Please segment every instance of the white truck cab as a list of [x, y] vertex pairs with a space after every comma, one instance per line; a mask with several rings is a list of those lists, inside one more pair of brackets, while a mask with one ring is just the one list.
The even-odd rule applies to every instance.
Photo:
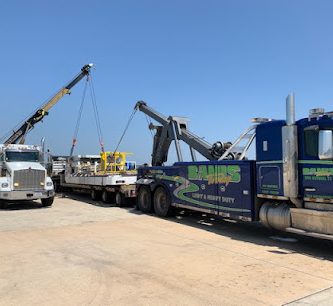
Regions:
[[42, 165], [43, 159], [43, 155], [39, 146], [32, 145], [10, 144], [0, 144], [0, 201], [11, 202], [25, 200], [41, 200], [43, 206], [51, 206], [55, 195], [53, 184], [51, 178], [47, 176], [46, 170]]

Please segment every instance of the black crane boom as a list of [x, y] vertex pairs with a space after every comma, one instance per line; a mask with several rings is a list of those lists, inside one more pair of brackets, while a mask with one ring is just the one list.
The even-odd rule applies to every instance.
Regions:
[[195, 151], [199, 153], [209, 160], [218, 160], [227, 149], [231, 146], [230, 142], [223, 143], [219, 141], [212, 145], [198, 136], [188, 130], [188, 119], [183, 117], [171, 116], [167, 117], [159, 113], [150, 107], [143, 101], [138, 101], [135, 107], [135, 109], [139, 110], [160, 124], [156, 126], [151, 124], [149, 129], [155, 129], [156, 131], [154, 138], [152, 157], [152, 166], [161, 166], [167, 159], [170, 146], [173, 140], [175, 143], [178, 161], [182, 161], [182, 154], [179, 142], [179, 140], [183, 141], [189, 146], [193, 162], [196, 160]]

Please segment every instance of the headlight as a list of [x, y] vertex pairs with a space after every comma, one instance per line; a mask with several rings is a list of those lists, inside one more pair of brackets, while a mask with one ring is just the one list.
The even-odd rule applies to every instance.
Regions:
[[18, 187], [19, 185], [20, 184], [16, 182], [15, 184], [14, 182], [14, 187]]
[[10, 185], [7, 183], [2, 183], [1, 186], [2, 188], [6, 188]]
[[40, 182], [40, 185], [43, 186], [44, 186], [44, 182]]
[[53, 183], [51, 182], [47, 182], [46, 185], [49, 186], [49, 187], [53, 185]]

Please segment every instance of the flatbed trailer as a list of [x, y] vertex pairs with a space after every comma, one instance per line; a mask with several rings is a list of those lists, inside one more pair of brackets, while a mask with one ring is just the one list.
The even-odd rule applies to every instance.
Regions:
[[[114, 203], [119, 206], [134, 203], [136, 195], [136, 187], [135, 183], [137, 179], [136, 168], [135, 162], [126, 162], [126, 153], [120, 152], [104, 152], [99, 155], [86, 155], [72, 156], [69, 160], [64, 173], [60, 174], [60, 185], [63, 190], [69, 190], [75, 192], [81, 192], [90, 194], [92, 200], [101, 200], [106, 203]], [[111, 162], [107, 162], [106, 159], [111, 156], [115, 159]]]

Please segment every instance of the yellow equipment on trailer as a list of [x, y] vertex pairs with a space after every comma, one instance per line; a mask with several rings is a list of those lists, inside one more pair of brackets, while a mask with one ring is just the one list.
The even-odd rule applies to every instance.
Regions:
[[131, 162], [127, 162], [127, 157], [128, 155], [132, 155], [132, 153], [122, 152], [101, 152], [100, 154], [101, 158], [100, 163], [100, 171], [105, 174], [106, 173], [112, 174], [125, 173], [123, 172], [130, 173], [136, 173], [135, 165]]
[[75, 191], [80, 191], [90, 193], [93, 200], [97, 200], [101, 198], [106, 203], [113, 202], [119, 206], [130, 200], [134, 201], [136, 194], [136, 190], [135, 183], [137, 179], [136, 162], [132, 161], [127, 161], [127, 156], [132, 153], [120, 152], [101, 152], [100, 155], [83, 155], [71, 156], [67, 164], [65, 172], [61, 180], [61, 187], [68, 188]]

